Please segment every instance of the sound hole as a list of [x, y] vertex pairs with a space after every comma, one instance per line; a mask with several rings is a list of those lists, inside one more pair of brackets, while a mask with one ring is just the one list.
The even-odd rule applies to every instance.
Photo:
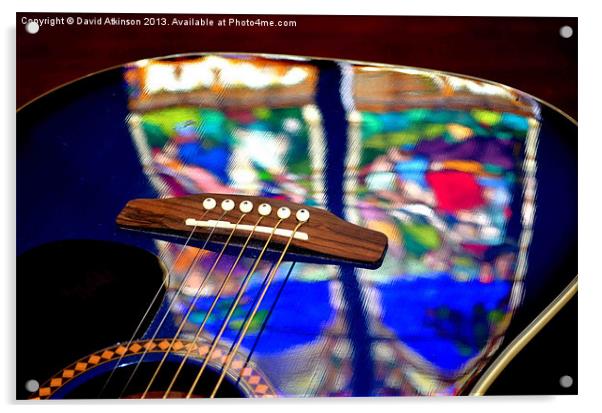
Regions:
[[[159, 287], [164, 283], [165, 269], [155, 255], [136, 247], [113, 242], [89, 240], [67, 240], [41, 245], [20, 255], [17, 260], [17, 384], [17, 398], [24, 399], [31, 395], [25, 388], [26, 381], [34, 379], [41, 383], [61, 369], [81, 357], [130, 337], [150, 304]], [[156, 313], [161, 300], [160, 296], [149, 313]], [[149, 317], [139, 331], [145, 331], [150, 321]]]
[[[134, 362], [117, 369], [106, 388], [102, 391], [108, 377], [110, 370], [89, 379], [68, 392], [62, 397], [72, 399], [92, 399], [96, 398], [113, 399], [121, 398], [128, 399], [141, 399], [151, 378], [157, 367], [158, 362], [142, 362], [126, 389], [126, 384], [136, 366]], [[144, 399], [152, 399], [163, 398], [166, 390], [175, 374], [181, 359], [167, 360], [161, 368], [160, 372]], [[167, 398], [185, 398], [200, 368], [200, 363], [193, 361], [188, 361], [182, 369], [172, 389]], [[218, 373], [212, 369], [206, 368], [190, 398], [209, 398], [218, 378]], [[216, 398], [241, 398], [246, 397], [241, 388], [228, 378], [221, 383]]]

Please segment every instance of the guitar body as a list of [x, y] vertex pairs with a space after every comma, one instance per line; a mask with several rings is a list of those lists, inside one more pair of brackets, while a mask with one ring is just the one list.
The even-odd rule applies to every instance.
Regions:
[[[429, 71], [396, 67], [278, 57], [202, 55], [134, 63], [75, 81], [30, 103], [17, 113], [17, 398], [119, 398], [160, 397], [182, 364], [170, 397], [209, 397], [231, 352], [232, 358], [216, 397], [446, 395], [467, 394], [495, 359], [563, 290], [577, 274], [577, 125], [555, 110], [529, 96], [495, 84]], [[261, 197], [326, 210], [347, 221], [387, 236], [386, 256], [373, 269], [337, 260], [287, 258], [275, 266], [279, 251], [256, 264], [257, 252], [233, 263], [237, 255], [193, 243], [125, 230], [115, 220], [130, 200], [174, 198], [207, 193]], [[249, 284], [218, 342], [212, 345], [245, 277], [250, 274]], [[242, 339], [239, 335], [273, 268], [275, 277]], [[567, 390], [550, 387], [535, 389], [506, 387], [508, 393], [555, 393]], [[205, 363], [205, 372], [192, 392], [189, 385]], [[223, 281], [224, 292], [214, 309], [210, 307]], [[40, 389], [26, 391], [25, 382], [37, 380]], [[231, 351], [240, 337], [241, 348]]]

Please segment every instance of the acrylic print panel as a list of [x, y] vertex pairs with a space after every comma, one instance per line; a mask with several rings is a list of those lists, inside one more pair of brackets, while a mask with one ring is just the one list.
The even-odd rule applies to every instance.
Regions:
[[[76, 81], [31, 103], [18, 112], [18, 285], [20, 326], [32, 321], [37, 308], [51, 308], [48, 325], [40, 326], [66, 339], [18, 358], [18, 380], [39, 377], [40, 387], [18, 397], [39, 399], [60, 398], [267, 397], [457, 395], [483, 392], [501, 355], [516, 352], [513, 343], [570, 282], [575, 274], [557, 274], [551, 269], [574, 248], [576, 191], [575, 124], [537, 99], [501, 84], [431, 70], [345, 61], [247, 54], [194, 54], [138, 61]], [[211, 235], [197, 242], [126, 231], [115, 226], [115, 218], [127, 202], [136, 198], [172, 198], [213, 193], [287, 202], [293, 209], [320, 207], [347, 221], [387, 236], [386, 254], [374, 269], [316, 258], [296, 260], [277, 250], [270, 260], [237, 246], [210, 248]], [[58, 281], [30, 286], [26, 280], [39, 280], [42, 268]], [[22, 326], [18, 338], [25, 348], [35, 345]]]

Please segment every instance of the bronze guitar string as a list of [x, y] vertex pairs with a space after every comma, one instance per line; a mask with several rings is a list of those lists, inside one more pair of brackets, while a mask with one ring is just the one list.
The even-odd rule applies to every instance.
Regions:
[[[214, 233], [218, 223], [226, 216], [229, 211], [224, 211], [216, 221], [201, 248], [198, 249], [181, 282], [177, 291], [171, 300], [166, 311], [152, 336], [151, 340], [155, 340], [159, 332], [165, 321], [171, 312], [176, 301], [176, 300], [182, 292], [185, 285], [191, 273], [191, 269], [196, 263], [199, 257], [200, 253], [204, 250]], [[148, 353], [150, 347], [145, 347], [145, 348], [140, 358], [137, 362], [118, 398], [122, 398], [145, 357]]]
[[[132, 343], [136, 338], [143, 324], [163, 289], [163, 282], [159, 287], [154, 296], [127, 343], [126, 348], [130, 347]], [[197, 228], [197, 225], [195, 225], [176, 257], [172, 262], [166, 273], [167, 280], [169, 283], [169, 275], [187, 247], [193, 235]], [[118, 359], [104, 383], [97, 397], [100, 398], [106, 389], [114, 374], [125, 356], [126, 352], [124, 351]], [[162, 261], [167, 253], [166, 249], [159, 254], [158, 260]], [[206, 211], [201, 215], [200, 220], [204, 218], [208, 211]]]
[[[234, 355], [237, 353], [250, 325], [258, 310], [283, 260], [297, 231], [306, 221], [302, 221], [297, 224], [292, 233], [276, 264], [268, 274], [266, 284], [255, 304], [251, 313], [248, 317], [243, 327], [242, 327], [240, 335], [233, 349], [229, 351], [225, 362], [223, 366], [218, 380], [209, 398], [214, 398], [233, 360]], [[187, 396], [188, 398], [191, 392]]]
[[206, 368], [232, 316], [246, 289], [247, 286], [259, 264], [276, 230], [285, 218], [280, 218], [274, 226], [262, 249], [249, 273], [249, 277], [245, 279], [240, 287], [235, 299], [228, 312], [222, 324], [218, 333], [214, 339], [201, 367], [186, 396], [187, 399], [191, 397], [200, 379], [202, 374]]
[[[288, 281], [297, 263], [296, 261], [293, 261], [288, 269], [280, 287], [277, 292], [275, 297], [271, 304], [266, 316], [261, 325], [258, 331], [257, 336], [253, 344], [250, 348], [243, 364], [240, 369], [238, 377], [236, 381], [237, 386], [243, 378], [243, 374], [244, 370], [248, 367], [252, 357], [270, 318], [274, 311], [282, 293], [286, 284]], [[261, 288], [265, 287], [265, 278]], [[245, 318], [250, 314], [250, 310]]]
[[146, 397], [160, 370], [172, 349], [174, 344], [181, 333], [200, 296], [207, 282], [221, 259], [240, 223], [247, 214], [243, 213], [240, 217], [231, 231], [220, 252], [209, 270], [203, 279], [203, 280], [197, 289], [195, 295], [173, 337], [159, 364], [155, 370], [141, 397], [141, 399], [147, 398]]
[[[222, 294], [224, 289], [245, 251], [257, 227], [263, 219], [263, 216], [260, 216], [247, 238], [240, 251], [235, 261], [231, 266], [218, 291], [198, 330], [191, 342], [196, 343], [200, 337], [201, 334], [204, 329], [205, 325], [213, 311]], [[187, 351], [165, 392], [162, 398], [167, 399], [181, 371], [192, 351], [193, 346], [190, 346]]]

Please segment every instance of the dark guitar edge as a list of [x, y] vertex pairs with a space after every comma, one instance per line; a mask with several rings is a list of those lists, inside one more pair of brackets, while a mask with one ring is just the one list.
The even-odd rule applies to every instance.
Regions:
[[578, 274], [549, 305], [523, 330], [516, 336], [492, 362], [472, 388], [468, 394], [472, 396], [481, 396], [485, 395], [488, 389], [502, 372], [510, 363], [539, 333], [577, 293], [578, 287]]

